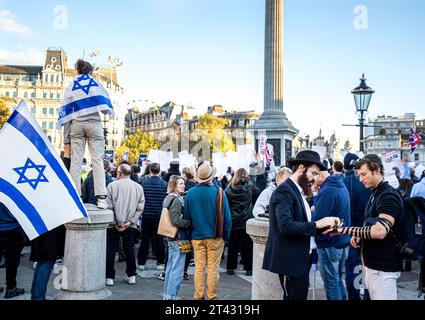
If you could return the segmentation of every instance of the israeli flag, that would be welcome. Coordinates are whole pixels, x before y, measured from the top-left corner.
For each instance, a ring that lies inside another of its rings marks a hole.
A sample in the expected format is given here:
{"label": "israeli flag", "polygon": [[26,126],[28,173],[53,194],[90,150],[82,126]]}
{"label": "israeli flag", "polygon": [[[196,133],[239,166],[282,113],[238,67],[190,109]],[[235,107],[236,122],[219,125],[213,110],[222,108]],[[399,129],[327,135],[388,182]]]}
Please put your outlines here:
{"label": "israeli flag", "polygon": [[46,232],[72,220],[88,217],[86,210],[66,169],[56,151],[28,109],[23,99],[0,131],[0,148],[1,154],[0,177],[0,200],[10,211],[17,220],[29,238],[31,240]]}
{"label": "israeli flag", "polygon": [[91,76],[86,74],[75,77],[73,83],[66,88],[64,94],[64,98],[59,115],[57,126],[59,128],[67,122],[79,117],[100,111],[103,113],[108,114],[111,118],[114,117],[113,105],[112,104],[108,93],[104,87]]}

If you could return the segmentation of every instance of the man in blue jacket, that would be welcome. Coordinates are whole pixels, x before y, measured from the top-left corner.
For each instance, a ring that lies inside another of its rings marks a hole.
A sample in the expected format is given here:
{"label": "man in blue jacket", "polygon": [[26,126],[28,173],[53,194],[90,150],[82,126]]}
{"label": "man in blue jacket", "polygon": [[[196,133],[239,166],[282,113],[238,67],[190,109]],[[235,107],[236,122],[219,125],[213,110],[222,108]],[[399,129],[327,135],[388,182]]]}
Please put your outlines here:
{"label": "man in blue jacket", "polygon": [[152,163],[149,169],[151,178],[144,180],[141,184],[144,190],[145,202],[144,210],[142,215],[141,224],[141,242],[138,253],[138,269],[143,270],[149,254],[149,240],[152,244],[152,250],[155,255],[157,262],[157,270],[162,271],[165,269],[165,250],[163,237],[157,234],[157,232],[161,215],[163,202],[167,194],[167,183],[163,181],[160,176],[160,163]]}
{"label": "man in blue jacket", "polygon": [[[320,234],[315,237],[319,262],[319,266],[326,294],[328,300],[346,300],[347,297],[342,279],[343,268],[348,255],[348,249],[351,237],[347,235],[339,237],[332,237]],[[337,217],[344,222],[345,226],[350,227],[350,201],[347,189],[343,181],[343,176],[339,174],[330,175],[328,171],[321,171],[315,182],[320,188],[316,202],[312,220],[317,221],[326,217]]]}
{"label": "man in blue jacket", "polygon": [[0,252],[3,252],[5,258],[6,276],[6,287],[5,298],[8,299],[25,293],[25,290],[21,288],[17,288],[16,275],[17,277],[17,270],[20,263],[20,255],[25,244],[25,239],[24,232],[17,221],[4,204],[0,202]]}
{"label": "man in blue jacket", "polygon": [[207,281],[207,296],[208,300],[213,300],[217,299],[217,287],[219,276],[219,266],[224,248],[225,240],[229,239],[231,228],[231,215],[226,195],[221,188],[212,183],[213,178],[216,173],[216,169],[209,164],[209,162],[205,162],[198,168],[196,179],[199,184],[187,192],[184,203],[184,219],[191,220],[191,235],[194,252],[195,266],[194,285],[195,289],[194,298],[197,300],[203,300],[205,291],[205,270],[208,266]]}
{"label": "man in blue jacket", "polygon": [[[344,158],[344,168],[346,171],[346,176],[343,178],[350,197],[351,217],[351,226],[356,227],[363,227],[364,221],[365,209],[371,194],[371,190],[366,188],[360,180],[355,171],[355,166],[359,159],[357,155],[352,153],[348,153]],[[368,290],[364,289],[365,285],[361,276],[362,270],[362,264],[360,256],[360,250],[351,246],[349,248],[348,258],[345,263],[345,280],[348,296],[348,300],[361,300],[361,294],[364,300],[370,300]]]}

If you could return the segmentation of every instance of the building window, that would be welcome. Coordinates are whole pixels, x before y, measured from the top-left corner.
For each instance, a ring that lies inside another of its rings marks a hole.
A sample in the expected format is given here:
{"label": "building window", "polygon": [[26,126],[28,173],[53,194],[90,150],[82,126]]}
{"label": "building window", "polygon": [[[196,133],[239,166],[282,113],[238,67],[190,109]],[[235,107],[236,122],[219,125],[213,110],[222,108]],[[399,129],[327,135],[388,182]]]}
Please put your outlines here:
{"label": "building window", "polygon": [[58,92],[57,97],[57,99],[60,99],[60,94]]}
{"label": "building window", "polygon": [[416,153],[415,156],[415,161],[419,161],[419,154]]}
{"label": "building window", "polygon": [[50,99],[53,99],[54,98],[54,94],[52,92],[50,95]]}
{"label": "building window", "polygon": [[59,82],[59,75],[57,75],[56,78],[56,82]]}
{"label": "building window", "polygon": [[42,129],[46,129],[47,127],[47,121],[43,121],[42,124]]}
{"label": "building window", "polygon": [[51,121],[49,123],[49,129],[53,129],[54,125],[54,123],[55,122]]}
{"label": "building window", "polygon": [[47,108],[43,108],[42,110],[42,114],[45,115],[47,115]]}
{"label": "building window", "polygon": [[48,82],[48,75],[46,75],[45,78],[45,82]]}
{"label": "building window", "polygon": [[47,93],[43,93],[43,98],[47,98]]}
{"label": "building window", "polygon": [[49,109],[49,114],[52,115],[54,115],[54,109],[52,108]]}
{"label": "building window", "polygon": [[13,97],[16,98],[17,96],[17,92],[13,92]]}
{"label": "building window", "polygon": [[60,111],[60,108],[57,108],[56,111],[57,116],[58,115]]}
{"label": "building window", "polygon": [[33,91],[33,93],[31,93],[31,97],[34,98],[36,97],[36,95]]}
{"label": "building window", "polygon": [[24,98],[27,98],[28,97],[28,93],[26,91],[24,94]]}
{"label": "building window", "polygon": [[54,75],[51,75],[50,80],[50,82],[54,82]]}
{"label": "building window", "polygon": [[10,95],[9,91],[6,91],[5,96],[7,97],[11,96]]}
{"label": "building window", "polygon": [[34,116],[35,114],[35,109],[33,106],[31,109],[31,112]]}

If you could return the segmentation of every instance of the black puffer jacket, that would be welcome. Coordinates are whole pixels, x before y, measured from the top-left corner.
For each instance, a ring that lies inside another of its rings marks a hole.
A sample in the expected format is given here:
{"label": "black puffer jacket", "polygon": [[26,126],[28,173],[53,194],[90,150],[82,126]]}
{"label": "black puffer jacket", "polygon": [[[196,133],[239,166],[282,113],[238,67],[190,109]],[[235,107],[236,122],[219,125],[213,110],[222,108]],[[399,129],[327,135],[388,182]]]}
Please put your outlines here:
{"label": "black puffer jacket", "polygon": [[168,171],[163,180],[168,183],[171,176],[176,175],[180,176],[181,174],[179,168],[179,163],[174,161],[170,163],[170,169],[169,167]]}
{"label": "black puffer jacket", "polygon": [[232,221],[232,230],[246,229],[246,222],[253,217],[252,208],[253,210],[252,197],[254,186],[253,182],[250,180],[246,181],[241,181],[234,189],[229,185],[225,190],[229,205],[231,213]]}

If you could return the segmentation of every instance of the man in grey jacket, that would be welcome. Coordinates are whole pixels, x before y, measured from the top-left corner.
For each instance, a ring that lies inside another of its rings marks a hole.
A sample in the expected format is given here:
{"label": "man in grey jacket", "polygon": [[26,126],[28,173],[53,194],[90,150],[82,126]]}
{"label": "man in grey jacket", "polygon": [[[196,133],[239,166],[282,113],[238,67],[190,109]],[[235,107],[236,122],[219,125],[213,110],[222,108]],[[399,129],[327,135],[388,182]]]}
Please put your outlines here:
{"label": "man in grey jacket", "polygon": [[259,214],[264,214],[266,211],[266,207],[269,205],[271,197],[274,191],[278,186],[284,182],[291,176],[292,172],[289,168],[285,167],[281,167],[278,171],[276,175],[276,181],[275,183],[271,183],[270,186],[261,193],[256,202],[253,209],[253,214],[255,218],[259,218]]}
{"label": "man in grey jacket", "polygon": [[131,167],[126,164],[121,164],[117,170],[117,180],[109,184],[107,188],[107,192],[108,208],[112,209],[114,213],[114,220],[107,232],[107,248],[106,271],[106,285],[111,286],[114,284],[115,272],[114,267],[115,255],[118,249],[119,239],[122,236],[124,251],[126,258],[126,279],[129,284],[136,284],[136,264],[134,252],[134,234],[138,228],[137,223],[143,211],[145,202],[144,194],[142,186],[130,179]]}

